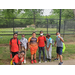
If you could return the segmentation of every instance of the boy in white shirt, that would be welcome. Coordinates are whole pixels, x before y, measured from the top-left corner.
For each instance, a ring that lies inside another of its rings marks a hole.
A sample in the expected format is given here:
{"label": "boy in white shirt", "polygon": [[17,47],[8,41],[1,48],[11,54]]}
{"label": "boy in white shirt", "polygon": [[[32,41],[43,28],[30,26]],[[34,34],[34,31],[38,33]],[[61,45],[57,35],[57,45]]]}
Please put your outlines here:
{"label": "boy in white shirt", "polygon": [[28,51],[28,40],[26,39],[24,34],[22,34],[22,39],[20,40],[21,44],[21,50],[24,50],[25,52],[24,59],[24,63],[26,63],[26,51]]}
{"label": "boy in white shirt", "polygon": [[50,34],[47,34],[46,37],[46,48],[47,60],[49,60],[49,62],[51,62],[51,58],[52,54],[51,55],[52,51],[52,37],[51,39]]}

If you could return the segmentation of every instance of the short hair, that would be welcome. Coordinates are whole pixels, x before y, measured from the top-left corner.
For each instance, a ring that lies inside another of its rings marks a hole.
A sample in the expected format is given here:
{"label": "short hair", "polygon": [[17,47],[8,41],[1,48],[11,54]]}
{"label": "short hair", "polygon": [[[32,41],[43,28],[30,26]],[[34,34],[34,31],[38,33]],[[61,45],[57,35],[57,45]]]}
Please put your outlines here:
{"label": "short hair", "polygon": [[21,51],[20,53],[24,53],[25,55],[25,51]]}
{"label": "short hair", "polygon": [[56,32],[56,34],[58,33],[60,32]]}
{"label": "short hair", "polygon": [[41,29],[40,33],[43,32]]}
{"label": "short hair", "polygon": [[18,33],[14,33],[13,36],[16,34],[18,35]]}
{"label": "short hair", "polygon": [[34,31],[32,34],[35,33],[36,34]]}
{"label": "short hair", "polygon": [[49,34],[46,35],[49,37],[51,37],[51,35]]}
{"label": "short hair", "polygon": [[25,34],[23,34],[20,36],[24,35],[25,37]]}

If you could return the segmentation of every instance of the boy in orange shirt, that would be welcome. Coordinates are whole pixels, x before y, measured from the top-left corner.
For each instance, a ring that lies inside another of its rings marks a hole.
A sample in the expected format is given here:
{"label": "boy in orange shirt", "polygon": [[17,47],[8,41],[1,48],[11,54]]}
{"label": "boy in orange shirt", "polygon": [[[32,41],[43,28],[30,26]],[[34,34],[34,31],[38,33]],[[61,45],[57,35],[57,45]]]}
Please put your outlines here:
{"label": "boy in orange shirt", "polygon": [[18,34],[16,33],[14,33],[13,38],[12,37],[9,43],[10,47],[10,52],[12,55],[13,58],[17,53],[18,55],[18,53],[20,50],[20,40],[17,38]]}
{"label": "boy in orange shirt", "polygon": [[[34,63],[37,63],[36,58],[36,54],[38,47],[38,40],[36,36],[36,33],[34,31],[32,34],[32,38],[31,36],[28,40],[28,46],[30,50],[31,54],[31,61],[32,65]],[[33,61],[33,54],[34,56],[34,62]]]}

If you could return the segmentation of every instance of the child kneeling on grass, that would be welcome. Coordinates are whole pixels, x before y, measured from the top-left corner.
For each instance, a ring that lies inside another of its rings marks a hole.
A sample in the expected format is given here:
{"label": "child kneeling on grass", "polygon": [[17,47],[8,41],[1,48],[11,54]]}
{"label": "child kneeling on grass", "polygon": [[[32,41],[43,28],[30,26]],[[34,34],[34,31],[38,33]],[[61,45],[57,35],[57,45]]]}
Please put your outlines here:
{"label": "child kneeling on grass", "polygon": [[51,39],[50,34],[47,34],[46,37],[46,50],[47,58],[47,62],[49,59],[49,62],[51,62],[51,58],[52,54],[51,55],[52,51],[52,37]]}
{"label": "child kneeling on grass", "polygon": [[25,52],[23,51],[19,52],[21,53],[15,55],[11,62],[12,62],[12,65],[22,65],[22,62],[24,62],[24,56]]}

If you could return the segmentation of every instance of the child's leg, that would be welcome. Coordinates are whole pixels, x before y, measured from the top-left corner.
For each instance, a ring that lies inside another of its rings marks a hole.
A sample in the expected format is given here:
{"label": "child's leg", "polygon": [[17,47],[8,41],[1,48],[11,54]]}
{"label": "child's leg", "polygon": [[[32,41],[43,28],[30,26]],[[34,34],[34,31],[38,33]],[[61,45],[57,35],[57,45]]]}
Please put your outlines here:
{"label": "child's leg", "polygon": [[51,59],[52,55],[52,47],[50,47],[49,50],[49,59]]}
{"label": "child's leg", "polygon": [[33,60],[33,55],[31,53],[31,60]]}
{"label": "child's leg", "polygon": [[47,60],[49,57],[49,55],[47,50],[46,49]]}
{"label": "child's leg", "polygon": [[34,55],[34,59],[36,59],[36,52]]}
{"label": "child's leg", "polygon": [[41,47],[39,47],[39,60],[41,60]]}
{"label": "child's leg", "polygon": [[43,47],[42,46],[43,56],[44,62],[45,60],[45,48]]}
{"label": "child's leg", "polygon": [[59,55],[60,59],[60,62],[62,62],[62,55]]}

